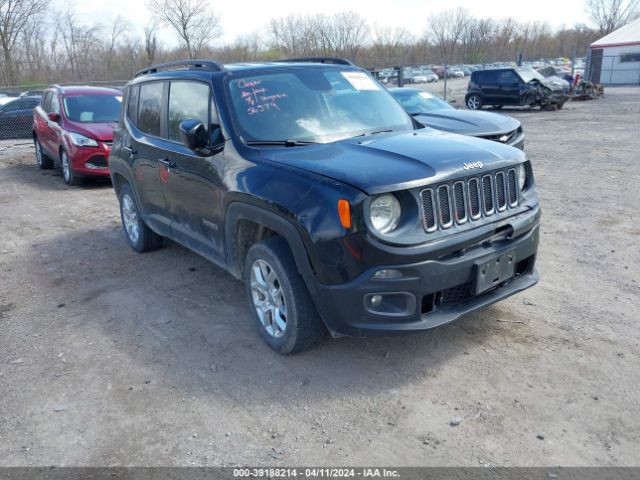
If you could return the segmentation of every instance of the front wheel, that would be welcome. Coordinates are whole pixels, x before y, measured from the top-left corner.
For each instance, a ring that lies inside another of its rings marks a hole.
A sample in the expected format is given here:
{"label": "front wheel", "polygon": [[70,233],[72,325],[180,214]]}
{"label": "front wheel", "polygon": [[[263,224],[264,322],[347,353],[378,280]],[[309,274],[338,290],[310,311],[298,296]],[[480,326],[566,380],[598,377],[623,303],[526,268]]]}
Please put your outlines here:
{"label": "front wheel", "polygon": [[67,153],[63,150],[60,156],[63,173],[63,178],[66,184],[70,186],[78,185],[81,181],[81,179],[78,175],[74,173],[73,168]]}
{"label": "front wheel", "polygon": [[53,163],[52,159],[47,156],[43,151],[40,143],[38,138],[35,136],[34,141],[36,161],[40,169],[50,169],[53,167]]}
{"label": "front wheel", "polygon": [[144,222],[138,208],[130,187],[128,184],[124,184],[119,191],[120,210],[123,228],[129,244],[132,249],[140,253],[157,249],[161,247],[163,242],[163,237],[152,231]]}
{"label": "front wheel", "polygon": [[467,99],[466,103],[469,110],[480,110],[482,107],[482,100],[480,96],[476,94],[471,94]]}
{"label": "front wheel", "polygon": [[282,237],[273,237],[253,245],[246,256],[244,278],[249,299],[252,305],[260,334],[265,342],[278,353],[287,354],[309,349],[319,342],[326,333],[324,325],[318,314],[304,281],[298,271],[287,242]]}

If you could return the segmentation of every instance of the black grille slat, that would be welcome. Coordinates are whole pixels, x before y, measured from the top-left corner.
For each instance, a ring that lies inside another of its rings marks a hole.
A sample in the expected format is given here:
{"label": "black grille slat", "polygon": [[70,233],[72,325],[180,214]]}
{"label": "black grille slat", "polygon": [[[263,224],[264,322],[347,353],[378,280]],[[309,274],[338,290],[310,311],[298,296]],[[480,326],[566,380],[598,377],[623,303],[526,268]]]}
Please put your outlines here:
{"label": "black grille slat", "polygon": [[425,230],[428,232],[432,231],[436,229],[436,221],[434,208],[434,204],[433,191],[430,189],[426,189],[421,192],[422,203],[423,205],[423,222]]}
{"label": "black grille slat", "polygon": [[464,186],[462,182],[456,182],[453,186],[454,211],[457,223],[462,223],[466,222],[467,218],[464,190]]}
{"label": "black grille slat", "polygon": [[510,206],[514,206],[517,205],[518,199],[518,188],[517,183],[516,172],[514,169],[510,169],[507,173],[508,194],[509,202]]}
{"label": "black grille slat", "polygon": [[480,210],[479,185],[479,181],[475,178],[471,178],[468,183],[469,189],[469,198],[470,214],[473,220],[479,218],[481,213]]}
{"label": "black grille slat", "polygon": [[483,209],[485,215],[492,215],[494,208],[493,193],[492,176],[486,175],[482,177],[482,189]]}
{"label": "black grille slat", "polygon": [[441,225],[444,228],[446,228],[452,224],[451,211],[450,201],[449,196],[449,187],[445,185],[438,187],[438,207]]}
{"label": "black grille slat", "polygon": [[511,168],[487,173],[481,176],[474,176],[448,183],[444,183],[423,189],[420,193],[424,228],[429,233],[441,229],[451,228],[454,224],[460,225],[499,213],[518,206],[519,191],[516,169]]}
{"label": "black grille slat", "polygon": [[505,181],[505,177],[504,172],[499,172],[495,174],[496,192],[496,199],[497,207],[499,211],[503,211],[506,207],[506,192],[505,188],[506,186]]}

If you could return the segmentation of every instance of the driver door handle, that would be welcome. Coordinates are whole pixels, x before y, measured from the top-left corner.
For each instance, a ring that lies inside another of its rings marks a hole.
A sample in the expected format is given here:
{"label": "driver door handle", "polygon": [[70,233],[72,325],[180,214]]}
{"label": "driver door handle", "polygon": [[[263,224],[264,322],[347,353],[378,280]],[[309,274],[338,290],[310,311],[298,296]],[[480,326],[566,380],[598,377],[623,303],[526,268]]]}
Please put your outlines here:
{"label": "driver door handle", "polygon": [[162,158],[157,161],[167,167],[167,169],[174,169],[176,168],[176,164],[175,162],[170,160],[167,158]]}

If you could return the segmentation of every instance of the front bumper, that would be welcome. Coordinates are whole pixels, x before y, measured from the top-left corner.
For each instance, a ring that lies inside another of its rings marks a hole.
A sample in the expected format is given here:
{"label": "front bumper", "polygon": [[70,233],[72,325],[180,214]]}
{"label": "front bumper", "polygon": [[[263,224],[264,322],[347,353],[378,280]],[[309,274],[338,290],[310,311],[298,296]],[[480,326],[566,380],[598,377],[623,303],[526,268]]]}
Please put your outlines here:
{"label": "front bumper", "polygon": [[[316,285],[316,304],[325,323],[333,335],[365,336],[378,333],[407,332],[426,330],[455,320],[465,314],[496,302],[537,284],[539,275],[535,267],[535,260],[539,238],[539,222],[515,239],[504,238],[481,244],[441,259],[403,265],[381,265],[368,270],[350,282],[339,285]],[[508,253],[514,254],[516,267],[514,277],[479,295],[473,294],[477,263]],[[394,313],[372,313],[368,302],[372,294],[380,294],[399,304]],[[372,278],[379,269],[393,269],[402,272],[402,278],[382,280]]]}
{"label": "front bumper", "polygon": [[98,147],[79,147],[71,144],[68,148],[69,159],[75,174],[87,177],[109,177],[110,174],[108,166],[108,160],[111,149],[111,145],[109,143],[98,141]]}

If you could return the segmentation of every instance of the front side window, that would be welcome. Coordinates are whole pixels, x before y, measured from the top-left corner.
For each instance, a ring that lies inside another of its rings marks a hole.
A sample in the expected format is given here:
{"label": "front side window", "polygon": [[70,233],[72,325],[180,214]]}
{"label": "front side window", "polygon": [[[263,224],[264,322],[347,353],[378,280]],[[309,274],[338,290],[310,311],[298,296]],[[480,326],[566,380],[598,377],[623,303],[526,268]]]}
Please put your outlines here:
{"label": "front side window", "polygon": [[51,98],[50,109],[47,113],[55,113],[60,114],[60,111],[59,98],[57,93],[53,92]]}
{"label": "front side window", "polygon": [[137,126],[141,131],[153,135],[160,136],[161,130],[161,110],[164,82],[152,82],[143,84],[140,87],[138,106],[138,113]]}
{"label": "front side window", "polygon": [[409,116],[384,88],[363,71],[325,68],[319,69],[296,69],[292,68],[238,78],[229,81],[228,86],[235,122],[244,140],[248,142],[273,141],[306,141],[326,143],[354,136],[383,131],[411,131],[414,127]]}
{"label": "front side window", "polygon": [[199,121],[204,124],[208,132],[210,129],[209,124],[209,107],[210,101],[209,86],[203,83],[187,81],[175,81],[170,83],[168,113],[168,139],[175,141],[181,141],[181,136],[179,127],[181,122],[186,119],[194,119]]}
{"label": "front side window", "polygon": [[116,122],[119,120],[122,101],[122,95],[89,94],[85,95],[65,95],[63,98],[63,105],[65,114],[71,121],[83,123],[99,123]]}
{"label": "front side window", "polygon": [[518,78],[514,72],[510,70],[506,70],[508,71],[504,71],[500,72],[499,77],[499,84],[502,85],[514,85],[518,83]]}

